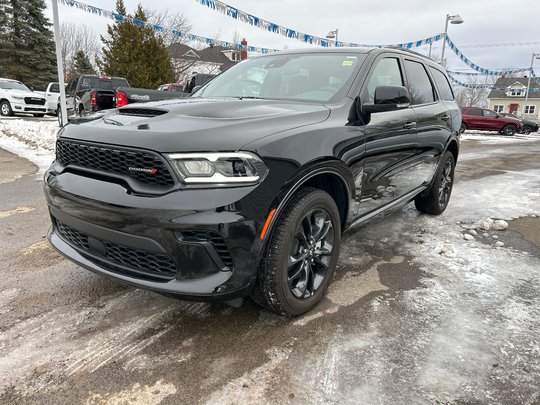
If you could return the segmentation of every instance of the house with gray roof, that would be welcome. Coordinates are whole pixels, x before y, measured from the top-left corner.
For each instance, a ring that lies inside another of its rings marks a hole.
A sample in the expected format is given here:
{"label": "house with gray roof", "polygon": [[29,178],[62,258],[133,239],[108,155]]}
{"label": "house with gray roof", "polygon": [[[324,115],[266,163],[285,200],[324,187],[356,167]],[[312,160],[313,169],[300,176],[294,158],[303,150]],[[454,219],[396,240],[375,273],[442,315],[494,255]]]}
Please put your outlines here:
{"label": "house with gray roof", "polygon": [[[512,113],[528,120],[540,122],[540,91],[527,91],[528,78],[503,77],[498,79],[488,96],[488,108],[498,112]],[[530,89],[540,89],[540,78],[531,77]],[[527,97],[527,102],[524,101]]]}
{"label": "house with gray roof", "polygon": [[199,50],[193,48],[185,44],[175,43],[170,46],[169,49],[175,71],[175,78],[177,82],[184,83],[186,79],[196,73],[203,74],[218,74],[226,70],[241,60],[241,51],[220,46],[212,46]]}

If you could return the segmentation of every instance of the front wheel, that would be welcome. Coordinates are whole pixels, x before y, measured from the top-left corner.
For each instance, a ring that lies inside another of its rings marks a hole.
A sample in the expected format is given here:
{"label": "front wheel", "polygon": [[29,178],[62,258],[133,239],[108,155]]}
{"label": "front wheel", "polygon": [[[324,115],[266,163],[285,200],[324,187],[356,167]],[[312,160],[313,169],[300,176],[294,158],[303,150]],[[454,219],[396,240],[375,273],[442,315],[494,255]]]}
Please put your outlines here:
{"label": "front wheel", "polygon": [[329,194],[319,189],[309,187],[300,190],[289,202],[280,216],[270,236],[267,249],[260,267],[257,282],[253,296],[256,302],[280,314],[296,316],[311,310],[321,301],[330,282],[336,266],[340,247],[341,233],[340,215],[334,200]]}
{"label": "front wheel", "polygon": [[449,202],[453,186],[455,166],[455,161],[452,153],[447,151],[443,156],[434,178],[431,188],[427,194],[420,194],[415,200],[415,207],[421,212],[434,215],[438,215],[444,212]]}
{"label": "front wheel", "polygon": [[503,132],[501,133],[508,136],[512,136],[517,132],[517,128],[515,125],[511,124],[508,124],[504,126],[501,132]]}
{"label": "front wheel", "polygon": [[0,104],[0,115],[3,116],[12,116],[13,114],[13,112],[10,103],[7,101],[2,101]]}
{"label": "front wheel", "polygon": [[532,133],[532,127],[527,125],[526,124],[523,128],[522,132],[523,134],[527,134],[527,135]]}

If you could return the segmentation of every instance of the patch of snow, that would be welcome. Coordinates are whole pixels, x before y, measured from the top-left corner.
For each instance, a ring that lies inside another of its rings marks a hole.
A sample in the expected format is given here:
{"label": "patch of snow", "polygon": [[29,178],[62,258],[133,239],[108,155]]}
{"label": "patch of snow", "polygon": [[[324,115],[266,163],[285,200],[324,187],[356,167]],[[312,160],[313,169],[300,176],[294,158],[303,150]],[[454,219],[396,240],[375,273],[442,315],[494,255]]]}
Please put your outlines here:
{"label": "patch of snow", "polygon": [[461,136],[461,140],[466,141],[472,140],[477,141],[482,144],[492,145],[497,144],[524,143],[538,141],[540,140],[540,137],[537,133],[528,135],[524,134],[516,134],[512,136],[502,135],[497,132],[493,131],[465,131]]}
{"label": "patch of snow", "polygon": [[54,151],[58,126],[55,120],[31,121],[23,119],[6,119],[4,118],[0,120],[0,147],[19,156],[29,160],[38,166],[39,170],[37,175],[41,176],[50,165],[54,159]]}

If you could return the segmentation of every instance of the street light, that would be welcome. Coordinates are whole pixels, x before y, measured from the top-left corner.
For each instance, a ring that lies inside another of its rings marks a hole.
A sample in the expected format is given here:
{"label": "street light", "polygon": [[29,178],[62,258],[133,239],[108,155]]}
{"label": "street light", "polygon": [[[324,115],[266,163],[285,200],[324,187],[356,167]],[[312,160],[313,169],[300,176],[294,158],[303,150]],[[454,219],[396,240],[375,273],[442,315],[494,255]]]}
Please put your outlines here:
{"label": "street light", "polygon": [[326,36],[327,39],[333,39],[335,38],[336,45],[337,47],[338,37],[338,31],[340,31],[336,28],[335,30],[329,31],[327,35]]}
{"label": "street light", "polygon": [[531,77],[533,74],[533,67],[534,59],[540,59],[540,53],[532,53],[529,76],[528,77],[528,82],[525,95],[525,100],[522,112],[522,118],[525,114],[525,110],[528,100]]}
{"label": "street light", "polygon": [[448,23],[450,20],[451,24],[462,24],[464,21],[461,16],[457,14],[455,15],[448,15],[447,13],[446,17],[444,34],[443,35],[443,40],[441,56],[441,64],[445,67],[446,64],[444,60],[445,47],[447,36],[448,27]]}

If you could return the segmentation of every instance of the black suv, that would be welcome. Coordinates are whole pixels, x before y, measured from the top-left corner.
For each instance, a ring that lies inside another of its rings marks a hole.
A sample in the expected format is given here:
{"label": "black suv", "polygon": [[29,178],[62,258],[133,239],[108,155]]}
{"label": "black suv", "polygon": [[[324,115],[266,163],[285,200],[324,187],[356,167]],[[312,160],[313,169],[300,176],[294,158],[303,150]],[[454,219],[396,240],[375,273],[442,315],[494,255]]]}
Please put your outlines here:
{"label": "black suv", "polygon": [[150,103],[135,107],[128,106],[74,121],[59,131],[55,161],[45,175],[45,190],[53,226],[48,237],[57,250],[83,267],[122,282],[189,299],[220,300],[235,303],[249,294],[259,303],[281,314],[297,315],[312,309],[321,299],[330,282],[338,259],[342,232],[395,207],[414,201],[418,210],[430,214],[441,214],[449,202],[459,147],[460,112],[442,67],[416,53],[393,49],[342,48],[336,49],[291,51],[255,57],[237,65],[215,78],[189,99]]}

